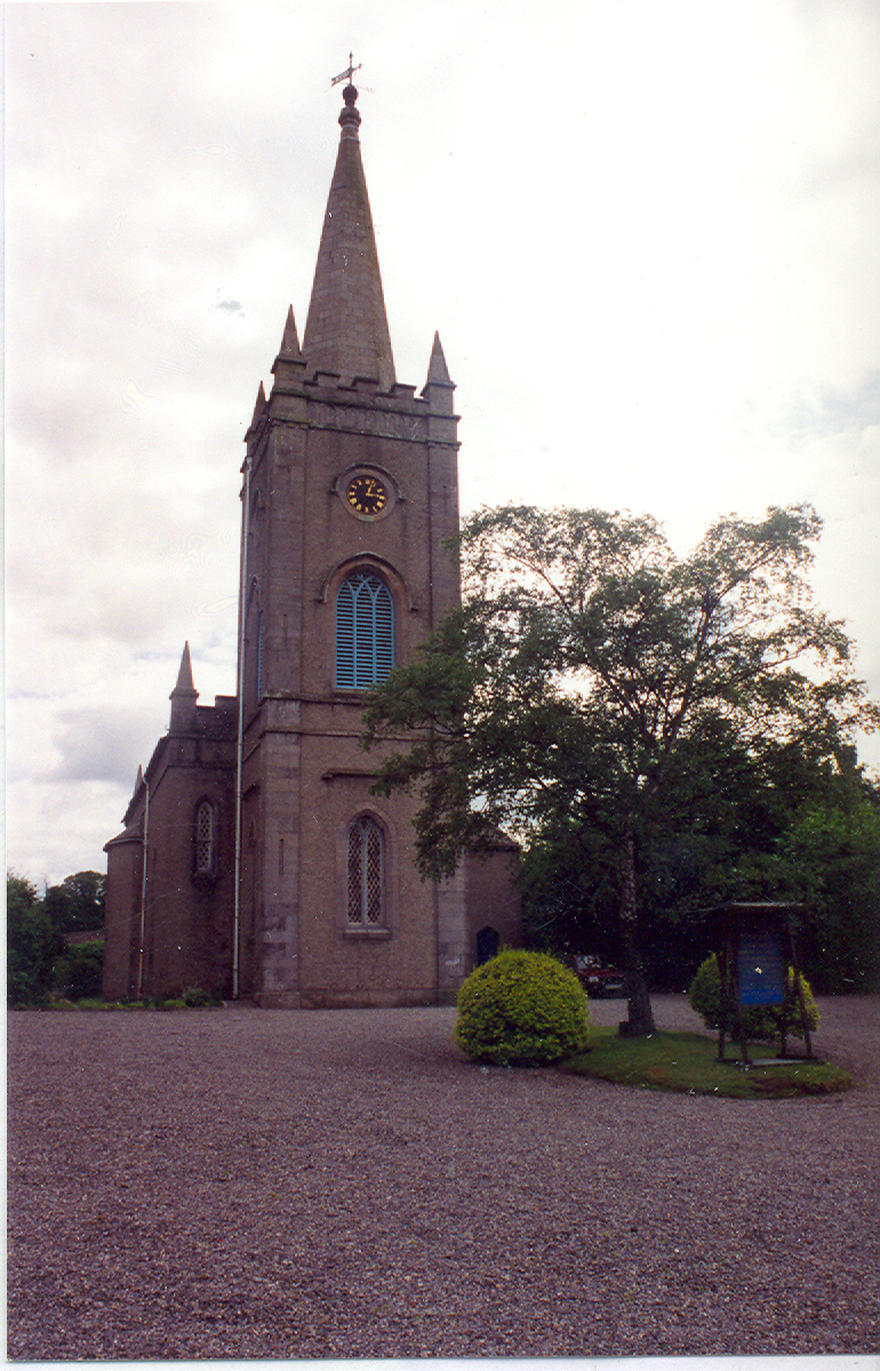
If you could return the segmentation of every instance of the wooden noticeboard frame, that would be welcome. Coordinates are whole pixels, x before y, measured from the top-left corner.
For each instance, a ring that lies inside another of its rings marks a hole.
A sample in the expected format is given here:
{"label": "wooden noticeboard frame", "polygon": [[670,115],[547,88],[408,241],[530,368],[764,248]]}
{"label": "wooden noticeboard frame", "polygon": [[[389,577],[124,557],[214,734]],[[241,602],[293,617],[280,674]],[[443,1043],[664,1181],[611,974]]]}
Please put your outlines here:
{"label": "wooden noticeboard frame", "polygon": [[[806,912],[804,905],[778,902],[732,902],[706,911],[712,920],[713,944],[718,963],[721,987],[718,1051],[718,1060],[724,1060],[727,1023],[733,1019],[734,1036],[739,1040],[743,1064],[749,1061],[743,1009],[760,1005],[781,1005],[784,1011],[796,1001],[799,1007],[808,1058],[813,1055],[797,956],[793,917]],[[783,1012],[780,1055],[785,1056],[787,1035],[786,1016]],[[788,975],[789,965],[794,970],[791,984]]]}

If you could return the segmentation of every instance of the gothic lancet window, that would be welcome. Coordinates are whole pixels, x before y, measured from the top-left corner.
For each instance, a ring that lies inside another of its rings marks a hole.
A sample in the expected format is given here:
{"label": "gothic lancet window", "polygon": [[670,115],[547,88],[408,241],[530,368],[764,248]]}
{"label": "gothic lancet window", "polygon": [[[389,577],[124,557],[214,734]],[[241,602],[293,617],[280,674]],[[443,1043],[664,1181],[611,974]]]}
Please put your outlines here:
{"label": "gothic lancet window", "polygon": [[393,599],[387,586],[374,572],[359,570],[348,576],[339,588],[336,604],[336,686],[346,688],[367,688],[385,680],[394,665]]}
{"label": "gothic lancet window", "polygon": [[214,806],[207,800],[202,800],[196,807],[194,819],[194,872],[196,876],[210,876],[214,874],[215,866],[216,827]]}
{"label": "gothic lancet window", "polygon": [[347,865],[347,921],[350,928],[381,927],[385,921],[385,843],[383,830],[373,819],[363,816],[353,822],[348,831]]}

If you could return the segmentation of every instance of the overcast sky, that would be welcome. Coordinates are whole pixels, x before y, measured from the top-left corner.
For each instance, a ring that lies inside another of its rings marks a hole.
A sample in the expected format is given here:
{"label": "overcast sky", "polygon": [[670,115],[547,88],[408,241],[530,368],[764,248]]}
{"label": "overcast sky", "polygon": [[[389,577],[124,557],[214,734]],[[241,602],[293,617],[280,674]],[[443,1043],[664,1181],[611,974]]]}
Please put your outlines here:
{"label": "overcast sky", "polygon": [[[363,147],[399,380],[422,386],[436,328],[459,391],[462,508],[512,501],[626,508],[660,516],[683,552],[719,512],[759,516],[768,504],[813,500],[827,524],[813,579],[820,604],[846,622],[859,647],[858,669],[880,696],[878,515],[880,507],[880,6],[869,0],[323,0],[280,4],[13,4],[6,7],[7,270],[6,347],[8,866],[40,883],[104,864],[103,843],[117,832],[137,773],[168,724],[168,699],[187,638],[202,704],[234,691],[240,461],[259,382],[268,382],[290,302],[302,332],[338,135],[339,90],[329,84],[355,51]],[[869,739],[862,755],[880,765],[880,744]]]}

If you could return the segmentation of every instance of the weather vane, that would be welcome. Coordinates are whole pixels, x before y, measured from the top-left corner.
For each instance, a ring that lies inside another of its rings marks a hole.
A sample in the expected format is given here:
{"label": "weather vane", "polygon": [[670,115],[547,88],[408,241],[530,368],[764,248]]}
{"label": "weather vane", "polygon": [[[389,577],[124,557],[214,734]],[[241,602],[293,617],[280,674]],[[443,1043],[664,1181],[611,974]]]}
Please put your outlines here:
{"label": "weather vane", "polygon": [[362,64],[353,65],[353,54],[349,53],[349,67],[331,79],[331,87],[344,80],[351,84],[352,78],[355,72],[361,68]]}

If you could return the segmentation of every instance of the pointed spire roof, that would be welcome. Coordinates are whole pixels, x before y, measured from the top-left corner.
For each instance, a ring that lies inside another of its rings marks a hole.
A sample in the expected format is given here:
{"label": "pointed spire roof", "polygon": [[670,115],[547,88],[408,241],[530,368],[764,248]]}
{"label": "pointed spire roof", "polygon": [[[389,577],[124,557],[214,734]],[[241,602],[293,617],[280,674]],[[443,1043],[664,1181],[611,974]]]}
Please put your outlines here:
{"label": "pointed spire roof", "polygon": [[378,379],[381,389],[389,389],[396,382],[372,219],[360,151],[358,132],[361,116],[355,107],[358,91],[349,83],[343,91],[344,108],[340,115],[341,134],[336,165],[329,194],[303,342],[303,351],[311,368],[340,374],[344,379],[358,376]]}
{"label": "pointed spire roof", "polygon": [[256,423],[261,416],[265,408],[267,403],[265,390],[262,379],[259,384],[257,397],[251,423]]}
{"label": "pointed spire roof", "polygon": [[279,354],[280,359],[298,359],[302,356],[292,304],[289,308]]}
{"label": "pointed spire roof", "polygon": [[186,696],[196,700],[198,694],[194,686],[189,644],[187,640],[184,646],[176,684],[170,698]]}
{"label": "pointed spire roof", "polygon": [[427,384],[435,382],[447,385],[452,384],[448,370],[438,332],[435,331],[427,378]]}
{"label": "pointed spire roof", "polygon": [[426,381],[421,394],[428,402],[433,412],[449,416],[453,416],[453,394],[455,386],[450,377],[438,332],[435,332]]}
{"label": "pointed spire roof", "polygon": [[185,732],[194,725],[197,715],[197,705],[198,693],[194,686],[189,644],[185,642],[176,684],[170,696],[171,704],[170,732]]}

